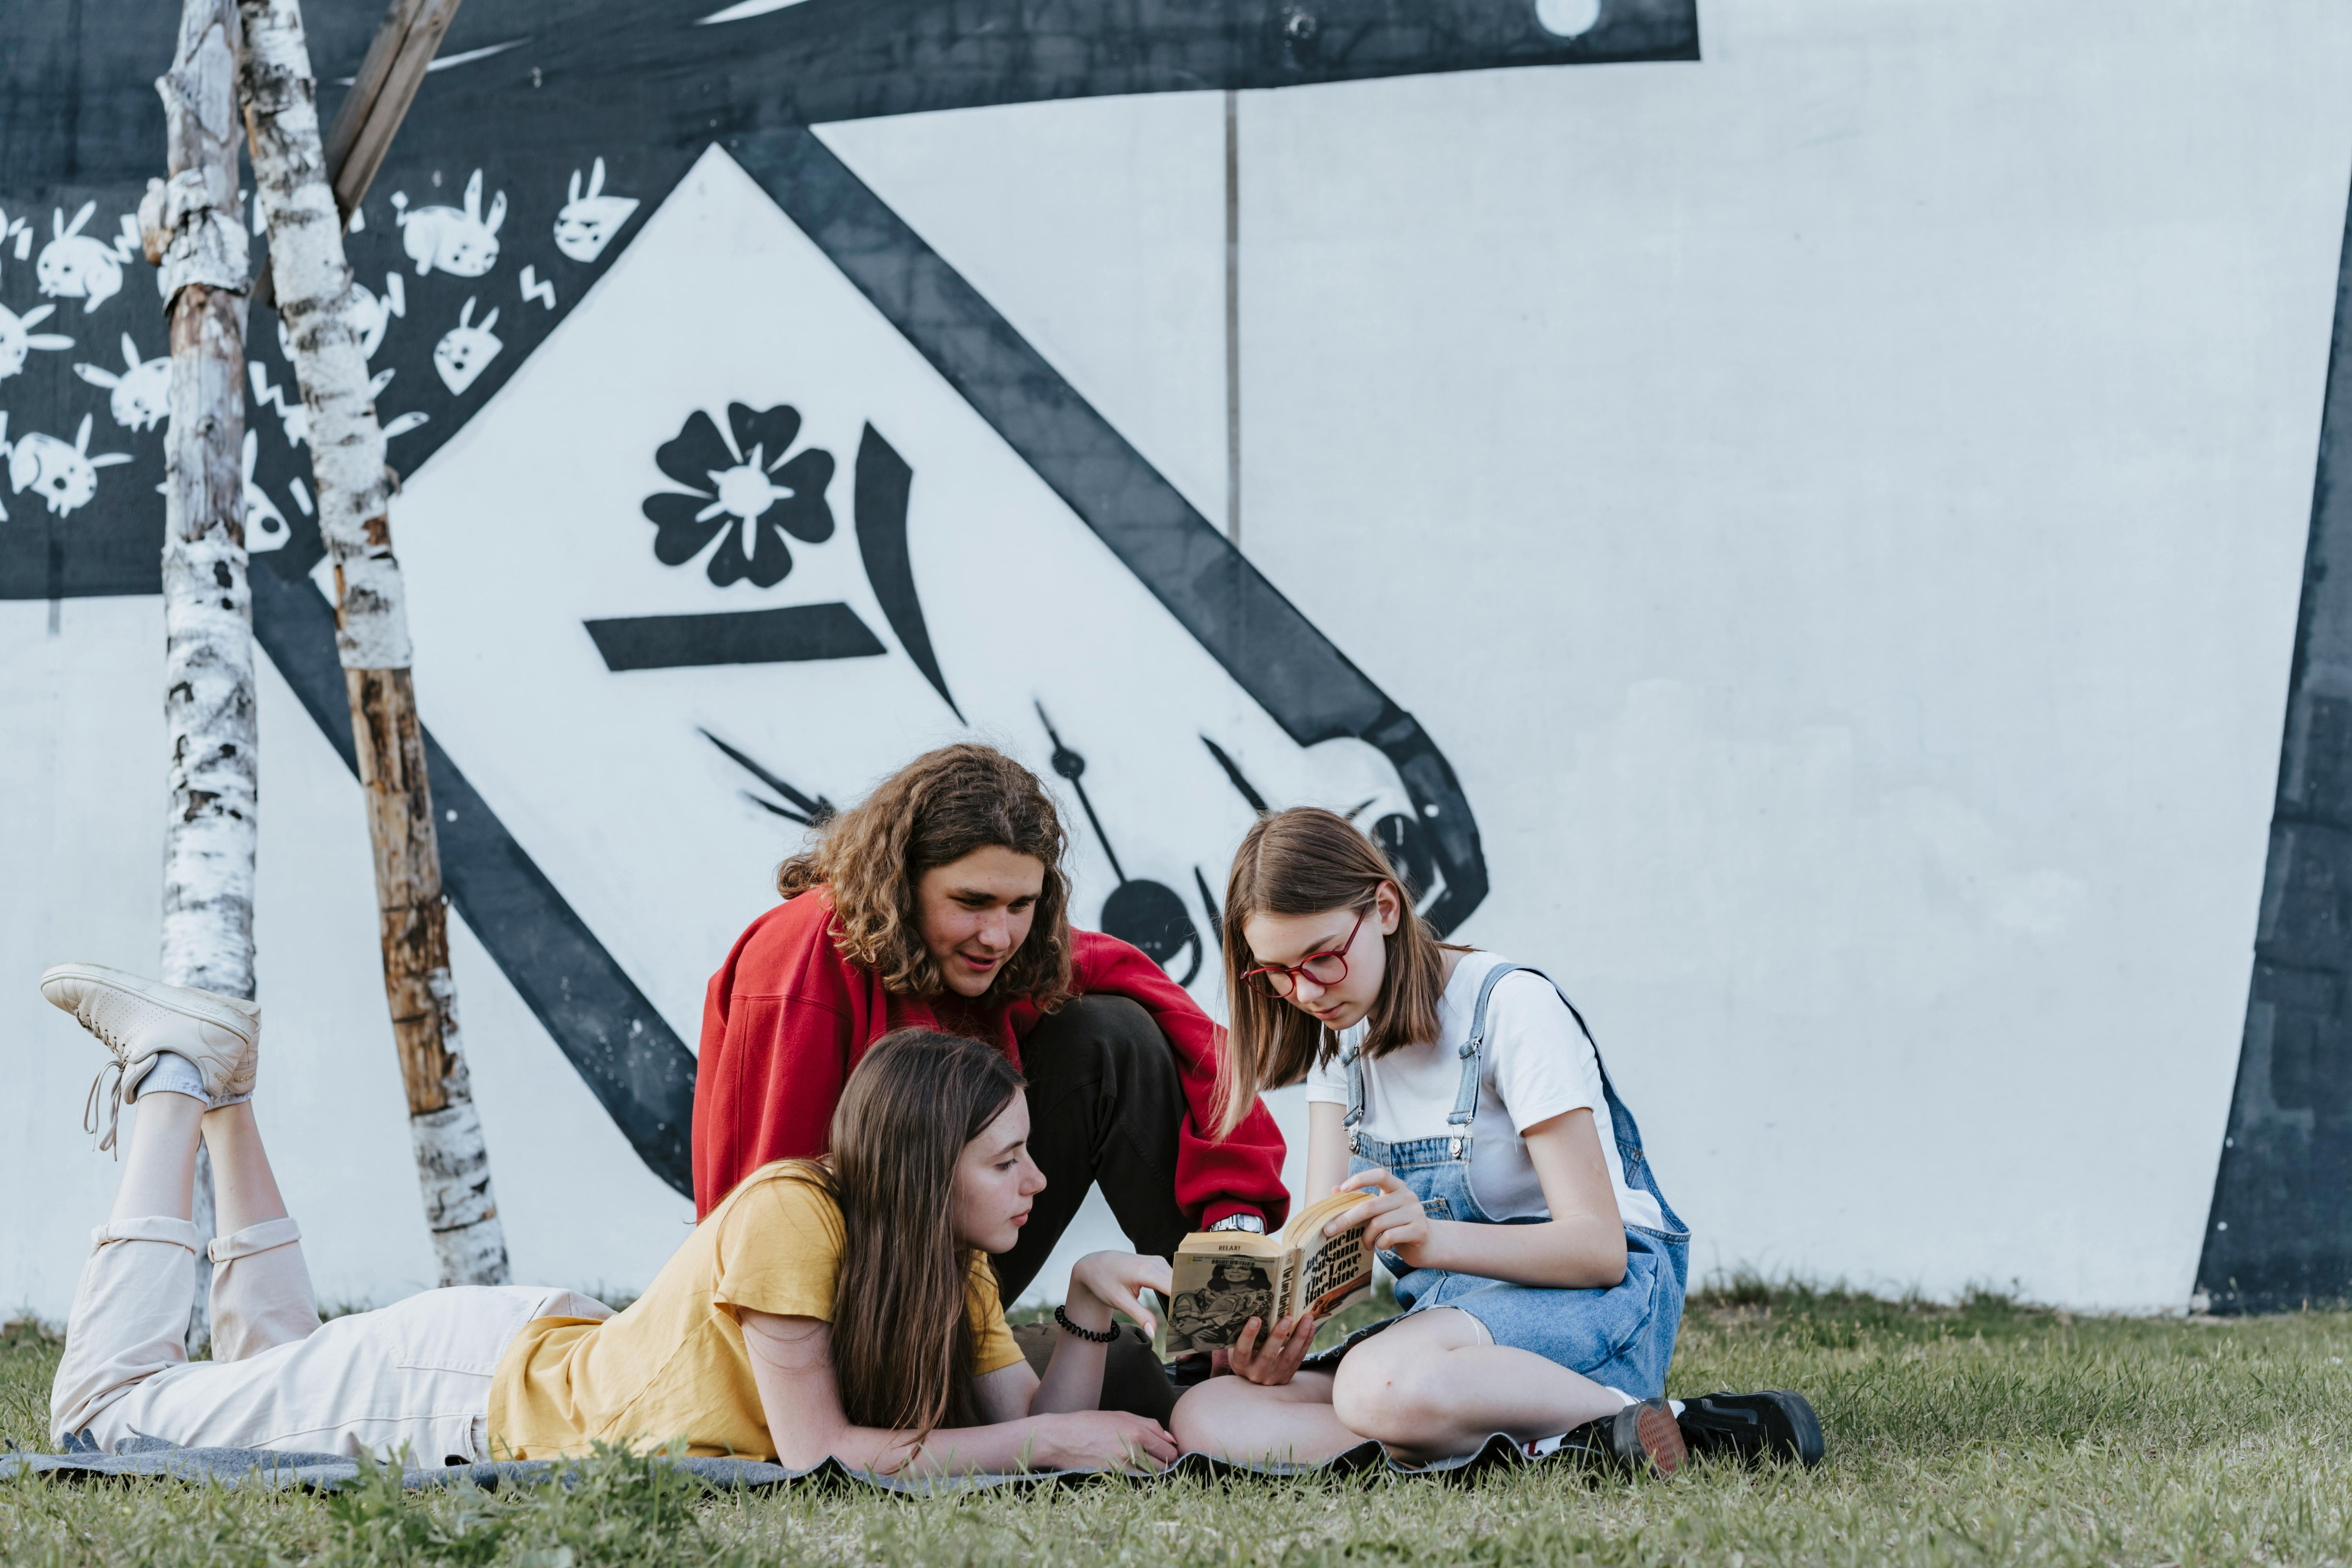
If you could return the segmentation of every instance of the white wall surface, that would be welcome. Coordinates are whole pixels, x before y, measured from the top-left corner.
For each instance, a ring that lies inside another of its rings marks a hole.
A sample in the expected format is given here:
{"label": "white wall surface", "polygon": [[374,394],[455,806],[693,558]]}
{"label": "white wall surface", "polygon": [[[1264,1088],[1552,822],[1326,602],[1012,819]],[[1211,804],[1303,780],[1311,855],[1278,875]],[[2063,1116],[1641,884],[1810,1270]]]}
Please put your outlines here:
{"label": "white wall surface", "polygon": [[[1405,79],[1242,97],[1243,548],[1318,626],[1436,736],[1478,814],[1495,889],[1461,934],[1553,972],[1582,1003],[1695,1241],[1694,1263],[1945,1294],[1984,1282],[2082,1307],[2179,1309],[2189,1294],[2234,1070],[2279,736],[2352,147],[2352,16],[2336,7],[1724,0],[1703,6],[1704,62]],[[1223,517],[1222,100],[1192,95],[978,110],[828,127],[824,139],[1212,519]],[[30,1186],[0,1219],[0,1303],[60,1316],[114,1172],[75,1125],[96,1050],[30,984],[57,958],[152,963],[161,831],[160,606],[102,600],[1,605],[0,1126]],[[612,773],[512,738],[499,683],[576,665],[574,577],[544,543],[530,483],[485,500],[502,447],[614,404],[615,386],[572,386],[559,365],[641,319],[588,301],[472,427],[411,478],[396,522],[414,576],[425,719],[684,1038],[730,933],[759,909],[780,840],[755,813],[677,824],[659,876],[595,854]],[[352,781],[273,673],[264,683],[260,976],[269,1025],[259,1103],[328,1298],[392,1300],[429,1270],[376,964],[362,820]],[[518,1277],[633,1289],[673,1247],[690,1208],[645,1172],[468,934],[455,953],[466,1032]],[[600,698],[583,675],[546,716],[567,733],[751,712],[817,760],[841,691]],[[1083,654],[1185,722],[1228,701],[1144,626]],[[1076,542],[1024,555],[1045,618],[1093,614],[1105,579]],[[660,817],[667,762],[620,777],[611,837]],[[919,684],[885,702],[900,747],[952,724]],[[1231,816],[1177,799],[1171,879]],[[623,378],[619,411],[677,427],[650,374]],[[916,461],[918,479],[993,460],[979,436]],[[992,525],[1062,538],[1050,507],[1006,499]],[[901,415],[907,443],[963,441],[950,410]],[[624,300],[680,205],[598,287]],[[914,410],[929,392],[884,376],[864,406]],[[1006,688],[995,732],[1043,763]],[[867,340],[851,305],[829,305],[848,362]],[[865,741],[814,784],[880,771]],[[742,244],[792,246],[744,207]],[[667,321],[680,353],[730,353]],[[543,590],[562,600],[540,627],[520,603]]]}

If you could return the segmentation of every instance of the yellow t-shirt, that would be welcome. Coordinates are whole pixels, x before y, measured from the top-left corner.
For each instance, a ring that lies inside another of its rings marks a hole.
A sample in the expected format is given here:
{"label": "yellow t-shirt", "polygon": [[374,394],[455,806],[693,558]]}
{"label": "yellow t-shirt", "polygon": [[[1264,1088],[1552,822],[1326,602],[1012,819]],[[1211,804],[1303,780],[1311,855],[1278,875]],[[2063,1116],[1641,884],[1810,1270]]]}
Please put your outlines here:
{"label": "yellow t-shirt", "polygon": [[[682,1436],[690,1455],[771,1458],[775,1455],[740,1323],[731,1308],[831,1321],[835,1268],[845,1238],[838,1207],[798,1163],[778,1162],[751,1175],[700,1224],[634,1305],[607,1321],[551,1317],[532,1321],[505,1350],[492,1380],[488,1415],[492,1453],[498,1458],[540,1458],[583,1453],[597,1439],[638,1449],[657,1449]],[[976,1344],[975,1374],[992,1373],[1024,1359],[1005,1323],[992,1269],[977,1254],[967,1284],[968,1310]]]}

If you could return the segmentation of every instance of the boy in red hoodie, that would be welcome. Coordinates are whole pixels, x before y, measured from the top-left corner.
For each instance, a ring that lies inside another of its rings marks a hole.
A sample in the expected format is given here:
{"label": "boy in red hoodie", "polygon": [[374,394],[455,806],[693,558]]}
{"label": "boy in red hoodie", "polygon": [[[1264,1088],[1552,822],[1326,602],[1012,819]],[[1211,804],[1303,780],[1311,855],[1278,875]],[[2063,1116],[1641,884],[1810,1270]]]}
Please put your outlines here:
{"label": "boy in red hoodie", "polygon": [[1069,926],[1065,834],[1051,800],[1030,771],[990,747],[961,743],[919,757],[823,828],[821,839],[779,868],[780,904],[751,924],[709,984],[701,1038],[692,1137],[698,1215],[706,1215],[743,1178],[770,1161],[822,1154],[841,1088],[867,1047],[891,1029],[919,1025],[993,1043],[1025,1073],[1032,1115],[1031,1155],[1047,1178],[1015,1250],[994,1259],[1003,1300],[1017,1300],[1097,1184],[1137,1252],[1166,1256],[1194,1227],[1274,1228],[1286,1213],[1282,1138],[1261,1104],[1222,1140],[1215,1100],[1224,1032],[1147,955],[1118,939]]}

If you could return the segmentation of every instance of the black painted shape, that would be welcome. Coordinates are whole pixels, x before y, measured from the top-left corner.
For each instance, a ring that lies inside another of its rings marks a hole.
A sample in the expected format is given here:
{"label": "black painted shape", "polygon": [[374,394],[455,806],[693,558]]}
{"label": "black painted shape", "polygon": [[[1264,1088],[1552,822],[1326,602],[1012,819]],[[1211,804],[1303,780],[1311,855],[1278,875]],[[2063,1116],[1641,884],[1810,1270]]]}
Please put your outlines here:
{"label": "black painted shape", "polygon": [[[706,146],[772,127],[969,106],[1143,92],[1276,87],[1469,69],[1697,58],[1696,0],[1604,0],[1595,26],[1572,40],[1544,32],[1528,0],[1108,0],[1041,5],[1034,0],[811,0],[741,23],[698,26],[717,0],[481,0],[459,12],[441,49],[445,59],[521,38],[521,46],[429,75],[369,196],[366,226],[346,242],[361,282],[381,291],[388,270],[404,275],[409,313],[393,322],[372,364],[395,373],[379,411],[426,418],[392,441],[389,462],[412,473],[486,405],[606,270]],[[166,0],[115,0],[101,13],[78,0],[0,5],[0,205],[47,241],[50,209],[98,202],[89,232],[103,238],[137,205],[164,135],[153,79],[166,65],[179,8]],[[39,353],[0,390],[13,429],[70,438],[82,414],[95,413],[100,449],[127,451],[133,464],[106,470],[97,500],[63,519],[25,505],[0,531],[0,599],[158,592],[160,429],[115,437],[104,392],[75,378],[67,362],[111,364],[123,331],[149,358],[166,352],[152,270],[127,263],[121,296],[85,321],[71,299],[44,328],[77,337],[72,351]],[[413,272],[389,201],[404,191],[412,211],[454,203],[475,168],[508,203],[496,268],[478,279]],[[286,513],[288,576],[305,574],[324,553],[312,521],[287,507],[294,481],[310,482],[308,453],[283,439],[275,412],[249,400],[247,426],[263,432],[255,479]],[[551,237],[578,174],[596,156],[607,163],[606,191],[641,202],[593,262],[562,255]],[[377,27],[374,6],[317,6],[305,17],[328,118]],[[501,351],[458,393],[439,381],[431,351],[470,298],[500,314]],[[293,378],[275,346],[275,314],[255,311],[247,345],[286,398]],[[0,302],[20,312],[42,302],[12,250],[0,268]],[[517,288],[523,266],[557,289],[551,310]]]}
{"label": "black painted shape", "polygon": [[1097,920],[1102,930],[1132,944],[1162,965],[1190,946],[1192,962],[1179,984],[1189,987],[1202,965],[1202,942],[1178,894],[1165,885],[1147,879],[1130,879],[1124,871],[1082,781],[1087,765],[1084,756],[1065,743],[1039,702],[1035,709],[1052,744],[1052,765],[1056,773],[1071,784],[1118,881],[1102,908]]}
{"label": "black painted shape", "polygon": [[599,619],[583,623],[610,670],[614,672],[688,667],[810,661],[884,655],[887,650],[847,604],[834,602],[761,610]]}
{"label": "black painted shape", "polygon": [[1051,764],[1057,774],[1071,784],[1119,883],[1124,884],[1128,879],[1083,783],[1083,775],[1087,765],[1084,756],[1064,742],[1039,701],[1034,705],[1052,745]]}
{"label": "black painted shape", "polygon": [[1261,793],[1246,779],[1236,762],[1214,741],[1203,734],[1202,742],[1234,787],[1255,812],[1263,816],[1273,809]]}
{"label": "black painted shape", "polygon": [[[786,536],[812,544],[829,540],[835,527],[824,495],[835,468],[832,454],[815,447],[791,451],[803,423],[797,410],[787,405],[759,411],[737,401],[729,405],[727,434],[705,409],[693,410],[677,436],[656,448],[656,466],[678,489],[646,496],[640,511],[657,526],[653,553],[664,565],[683,566],[709,548],[705,574],[713,584],[723,588],[744,579],[761,588],[774,586],[791,573],[793,564]],[[727,475],[747,474],[761,483],[765,495],[730,496]]]}
{"label": "black painted shape", "polygon": [[[445,888],[456,908],[648,1168],[682,1195],[692,1195],[690,1146],[696,1059],[427,731],[425,742],[441,848]],[[345,682],[336,652],[332,610],[310,583],[262,569],[252,573],[256,637],[310,716],[356,775]]]}
{"label": "black painted shape", "polygon": [[909,658],[961,721],[964,718],[950,694],[931,645],[913,576],[907,529],[913,470],[869,423],[865,426],[856,462],[853,487],[854,529],[865,570],[887,619]]}
{"label": "black painted shape", "polygon": [[2352,1300],[2352,1022],[2345,1009],[2352,975],[2352,219],[2348,219],[2339,272],[2331,354],[2265,879],[2254,938],[2254,961],[2241,1058],[2197,1279],[2215,1312],[2263,1311]]}
{"label": "black painted shape", "polygon": [[611,82],[615,94],[650,99],[663,89],[675,135],[710,127],[724,134],[789,120],[815,123],[1002,103],[1223,89],[1267,89],[1471,69],[1698,59],[1696,0],[1604,0],[1595,26],[1572,39],[1547,32],[1531,0],[1114,0],[1046,5],[1026,0],[806,0],[756,18],[707,26],[650,24],[643,9],[590,8],[535,51],[553,84],[576,72],[609,76],[611,60],[626,58],[636,83]]}
{"label": "black painted shape", "polygon": [[789,806],[772,803],[744,791],[744,797],[772,813],[809,826],[821,826],[837,815],[837,807],[824,795],[808,796],[773,773],[747,754],[704,729],[698,729],[715,747],[790,803]]}
{"label": "black painted shape", "polygon": [[1438,887],[1440,869],[1418,823],[1401,814],[1391,813],[1378,818],[1370,833],[1404,884],[1407,894],[1417,908],[1423,898]]}
{"label": "black painted shape", "polygon": [[1211,929],[1216,933],[1221,948],[1223,943],[1222,917],[1216,898],[1206,879],[1203,870],[1196,865],[1195,869],[1196,888],[1208,916]]}
{"label": "black painted shape", "polygon": [[1121,882],[1106,900],[1099,915],[1101,929],[1138,948],[1164,967],[1180,953],[1190,951],[1189,966],[1176,983],[1188,987],[1198,975],[1203,961],[1203,943],[1188,910],[1173,889],[1154,880],[1139,879]]}
{"label": "black painted shape", "polygon": [[1298,744],[1354,736],[1374,745],[1398,770],[1444,875],[1444,890],[1423,914],[1442,931],[1452,930],[1482,900],[1489,886],[1475,823],[1452,769],[1425,731],[1356,668],[1003,320],[1002,316],[804,127],[783,127],[730,139],[726,145],[785,212]]}

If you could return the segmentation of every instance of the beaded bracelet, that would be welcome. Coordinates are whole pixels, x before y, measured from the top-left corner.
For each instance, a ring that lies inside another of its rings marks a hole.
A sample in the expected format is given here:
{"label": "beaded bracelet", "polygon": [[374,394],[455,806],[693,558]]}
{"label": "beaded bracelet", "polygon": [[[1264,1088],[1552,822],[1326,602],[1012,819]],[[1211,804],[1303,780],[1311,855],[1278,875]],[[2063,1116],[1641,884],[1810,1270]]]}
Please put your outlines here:
{"label": "beaded bracelet", "polygon": [[1101,1331],[1089,1331],[1078,1325],[1070,1319],[1062,1306],[1057,1305],[1054,1310],[1054,1319],[1062,1330],[1087,1342],[1106,1345],[1118,1339],[1119,1331],[1115,1321],[1111,1326]]}

